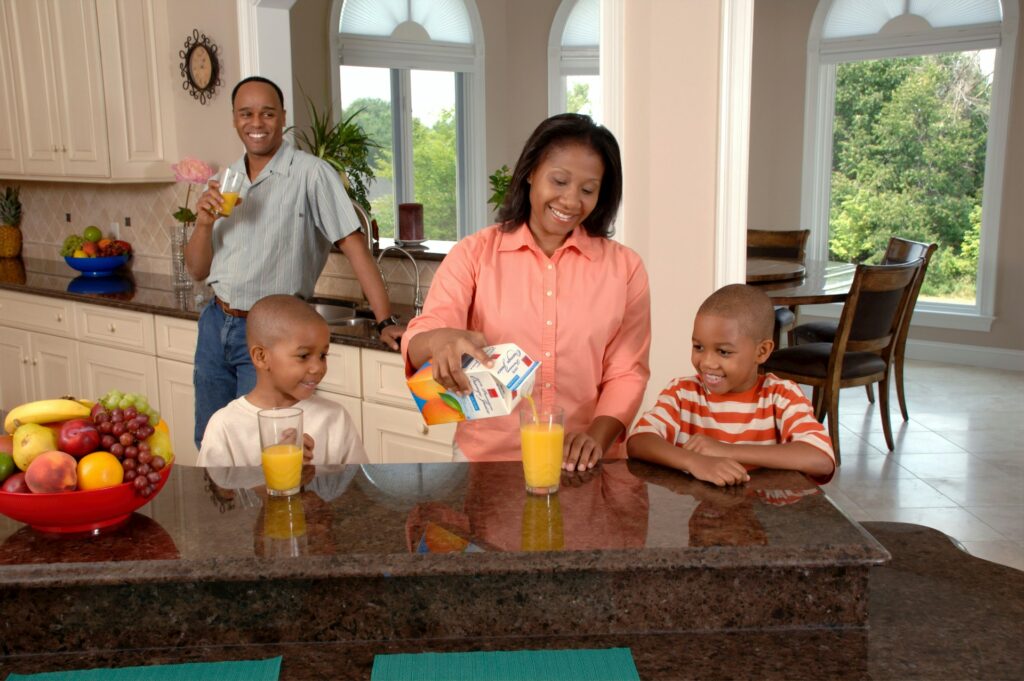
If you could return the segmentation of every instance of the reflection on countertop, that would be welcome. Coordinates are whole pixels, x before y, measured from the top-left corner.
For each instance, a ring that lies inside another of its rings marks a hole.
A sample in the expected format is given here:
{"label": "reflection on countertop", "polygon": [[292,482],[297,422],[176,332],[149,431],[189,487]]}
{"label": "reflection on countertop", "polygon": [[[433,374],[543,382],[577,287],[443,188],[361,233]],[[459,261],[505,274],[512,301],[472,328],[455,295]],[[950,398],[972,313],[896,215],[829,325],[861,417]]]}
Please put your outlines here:
{"label": "reflection on countertop", "polygon": [[[194,283],[190,286],[176,286],[170,275],[121,269],[108,277],[83,277],[61,260],[22,258],[24,280],[19,276],[17,281],[0,281],[0,288],[23,293],[65,299],[146,313],[186,319],[197,320],[201,311],[213,296],[212,290],[204,284]],[[379,350],[392,351],[380,341],[372,324],[331,326],[331,338],[333,342]],[[411,318],[413,307],[395,304],[392,309],[403,320]]]}

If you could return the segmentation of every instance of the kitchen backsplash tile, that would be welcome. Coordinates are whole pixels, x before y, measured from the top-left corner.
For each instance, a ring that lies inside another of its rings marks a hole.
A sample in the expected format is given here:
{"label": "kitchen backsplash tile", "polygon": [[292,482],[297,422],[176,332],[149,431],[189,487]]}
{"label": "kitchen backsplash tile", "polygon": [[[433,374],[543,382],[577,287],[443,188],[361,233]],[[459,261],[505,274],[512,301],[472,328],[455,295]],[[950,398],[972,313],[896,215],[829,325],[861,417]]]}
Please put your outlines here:
{"label": "kitchen backsplash tile", "polygon": [[[60,246],[67,234],[80,233],[88,225],[95,224],[108,234],[111,223],[119,223],[121,238],[132,243],[135,253],[132,266],[135,271],[169,273],[171,269],[170,233],[175,223],[171,216],[185,201],[187,187],[183,184],[139,184],[99,185],[56,182],[22,182],[20,187],[23,210],[24,257],[58,259]],[[315,289],[319,295],[361,298],[362,292],[347,259],[341,253],[332,253]],[[413,265],[405,258],[385,258],[381,265],[389,285],[391,298],[398,303],[413,304],[415,275]],[[424,298],[439,262],[418,260],[422,293]],[[197,194],[194,190],[189,204],[194,207]],[[71,213],[71,223],[66,222],[66,213]],[[125,217],[130,218],[131,226],[125,226]]]}

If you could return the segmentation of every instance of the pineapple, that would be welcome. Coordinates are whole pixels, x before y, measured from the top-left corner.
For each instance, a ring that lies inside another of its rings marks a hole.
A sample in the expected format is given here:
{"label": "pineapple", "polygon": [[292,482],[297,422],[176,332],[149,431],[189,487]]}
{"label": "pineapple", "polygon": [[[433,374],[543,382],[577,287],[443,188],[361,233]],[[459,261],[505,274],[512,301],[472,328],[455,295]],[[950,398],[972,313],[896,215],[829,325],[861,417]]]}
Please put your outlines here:
{"label": "pineapple", "polygon": [[0,282],[7,283],[22,284],[26,284],[26,272],[22,258],[0,258]]}
{"label": "pineapple", "polygon": [[0,195],[0,258],[8,258],[20,256],[22,244],[22,236],[19,226],[21,219],[21,205],[18,188],[7,187],[4,193]]}

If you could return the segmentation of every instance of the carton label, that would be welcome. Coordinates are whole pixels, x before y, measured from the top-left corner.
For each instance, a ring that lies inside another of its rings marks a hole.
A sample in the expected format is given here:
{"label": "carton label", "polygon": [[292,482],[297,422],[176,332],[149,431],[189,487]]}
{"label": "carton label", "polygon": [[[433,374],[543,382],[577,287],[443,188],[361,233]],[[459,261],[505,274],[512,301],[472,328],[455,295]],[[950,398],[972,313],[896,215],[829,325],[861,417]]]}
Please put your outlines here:
{"label": "carton label", "polygon": [[537,369],[541,363],[528,355],[513,342],[485,347],[485,351],[495,363],[489,368],[468,355],[464,356],[462,367],[470,383],[472,392],[465,396],[450,393],[433,379],[431,363],[427,362],[406,381],[425,422],[430,425],[500,416],[511,414],[524,394],[531,393]]}

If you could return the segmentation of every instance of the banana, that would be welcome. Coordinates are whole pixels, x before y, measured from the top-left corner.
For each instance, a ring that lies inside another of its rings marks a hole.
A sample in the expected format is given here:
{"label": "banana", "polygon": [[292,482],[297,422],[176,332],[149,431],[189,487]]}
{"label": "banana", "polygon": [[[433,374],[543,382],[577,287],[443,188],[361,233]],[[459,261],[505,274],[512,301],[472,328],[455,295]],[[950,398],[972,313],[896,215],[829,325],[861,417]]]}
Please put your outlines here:
{"label": "banana", "polygon": [[7,413],[4,423],[4,430],[12,435],[18,426],[28,423],[37,423],[41,424],[64,421],[76,418],[86,418],[90,416],[90,408],[75,400],[61,398],[57,399],[40,400],[20,405]]}

